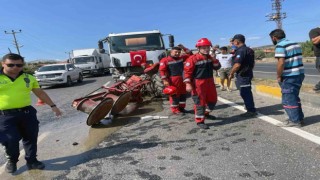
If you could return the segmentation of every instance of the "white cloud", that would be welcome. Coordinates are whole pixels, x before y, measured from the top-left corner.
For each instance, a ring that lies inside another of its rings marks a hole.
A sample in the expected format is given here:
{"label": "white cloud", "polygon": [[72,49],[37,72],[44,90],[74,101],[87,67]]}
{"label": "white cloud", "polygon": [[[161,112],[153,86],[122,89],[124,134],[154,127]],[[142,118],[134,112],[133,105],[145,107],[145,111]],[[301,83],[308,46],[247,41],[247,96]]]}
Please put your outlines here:
{"label": "white cloud", "polygon": [[262,38],[258,36],[254,36],[252,37],[248,37],[247,40],[258,40]]}
{"label": "white cloud", "polygon": [[222,37],[220,38],[218,38],[222,41],[226,40],[226,38]]}

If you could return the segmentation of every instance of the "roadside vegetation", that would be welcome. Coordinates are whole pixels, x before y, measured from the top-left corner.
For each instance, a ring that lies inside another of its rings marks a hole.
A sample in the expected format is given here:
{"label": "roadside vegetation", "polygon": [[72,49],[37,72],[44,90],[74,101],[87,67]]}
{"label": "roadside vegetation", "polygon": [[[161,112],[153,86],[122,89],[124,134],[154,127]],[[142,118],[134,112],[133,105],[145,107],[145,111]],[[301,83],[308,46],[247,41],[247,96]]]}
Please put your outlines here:
{"label": "roadside vegetation", "polygon": [[[265,47],[255,48],[254,47],[255,53],[255,59],[257,60],[261,60],[265,58],[273,58],[274,56],[274,46],[263,46]],[[312,50],[312,46],[313,46],[311,41],[308,41],[300,43],[301,47],[302,47],[303,57],[314,57],[314,54]]]}

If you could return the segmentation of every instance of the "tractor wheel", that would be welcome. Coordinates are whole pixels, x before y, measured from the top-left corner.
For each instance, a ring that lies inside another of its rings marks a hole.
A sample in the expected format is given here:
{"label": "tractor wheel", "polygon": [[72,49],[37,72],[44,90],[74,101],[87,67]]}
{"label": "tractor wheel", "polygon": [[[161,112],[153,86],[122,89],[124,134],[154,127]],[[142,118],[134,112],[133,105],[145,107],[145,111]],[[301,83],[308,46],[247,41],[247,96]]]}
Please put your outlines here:
{"label": "tractor wheel", "polygon": [[72,86],[72,81],[69,75],[67,78],[66,86],[68,87]]}
{"label": "tractor wheel", "polygon": [[162,92],[164,88],[164,86],[160,77],[158,74],[154,74],[151,78],[152,85],[151,83],[151,85],[152,91],[155,97],[161,97],[163,96],[163,92]]}
{"label": "tractor wheel", "polygon": [[77,81],[79,83],[83,82],[83,75],[81,74],[79,74],[79,77]]}

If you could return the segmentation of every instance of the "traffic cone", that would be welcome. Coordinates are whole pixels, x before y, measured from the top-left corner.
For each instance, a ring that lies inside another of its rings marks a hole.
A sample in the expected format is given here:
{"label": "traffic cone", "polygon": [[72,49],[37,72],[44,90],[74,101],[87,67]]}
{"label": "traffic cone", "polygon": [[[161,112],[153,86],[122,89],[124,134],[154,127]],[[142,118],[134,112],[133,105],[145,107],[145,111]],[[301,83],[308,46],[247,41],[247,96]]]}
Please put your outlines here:
{"label": "traffic cone", "polygon": [[38,106],[40,106],[45,105],[45,104],[39,97],[38,100],[36,104]]}

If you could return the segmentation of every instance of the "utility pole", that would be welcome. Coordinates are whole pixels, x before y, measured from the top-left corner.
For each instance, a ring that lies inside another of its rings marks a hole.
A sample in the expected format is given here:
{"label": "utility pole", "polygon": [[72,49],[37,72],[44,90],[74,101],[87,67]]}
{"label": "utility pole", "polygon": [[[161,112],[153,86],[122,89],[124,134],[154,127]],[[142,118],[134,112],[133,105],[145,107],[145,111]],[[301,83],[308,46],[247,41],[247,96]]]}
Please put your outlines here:
{"label": "utility pole", "polygon": [[275,10],[276,12],[270,14],[265,17],[269,17],[268,21],[275,21],[277,25],[278,30],[279,29],[282,29],[282,19],[285,19],[287,17],[285,11],[283,14],[281,11],[282,7],[281,2],[285,0],[270,0],[273,2],[272,5],[272,10]]}
{"label": "utility pole", "polygon": [[64,53],[68,54],[69,59],[68,60],[68,64],[71,60],[71,56],[72,52],[66,52]]}
{"label": "utility pole", "polygon": [[17,33],[21,33],[21,30],[20,30],[17,32],[13,30],[12,31],[11,33],[10,33],[6,31],[4,31],[6,35],[7,34],[12,34],[14,38],[14,43],[16,47],[18,53],[20,56],[19,46],[17,41],[16,38],[15,34]]}

